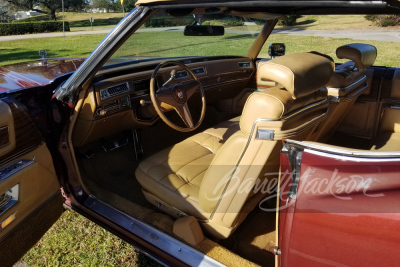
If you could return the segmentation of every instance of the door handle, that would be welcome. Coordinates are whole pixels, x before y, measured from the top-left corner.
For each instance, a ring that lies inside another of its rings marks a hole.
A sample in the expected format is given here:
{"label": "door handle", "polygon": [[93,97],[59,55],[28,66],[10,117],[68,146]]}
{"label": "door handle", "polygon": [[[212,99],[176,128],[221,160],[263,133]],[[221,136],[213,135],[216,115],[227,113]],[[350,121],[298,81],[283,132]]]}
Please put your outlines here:
{"label": "door handle", "polygon": [[15,185],[4,193],[0,195],[0,216],[6,211],[13,206],[18,202],[19,194],[19,184],[17,184]]}
{"label": "door handle", "polygon": [[1,195],[0,196],[0,212],[2,211],[3,207],[4,207],[12,200],[12,196],[10,195],[6,195],[5,193]]}

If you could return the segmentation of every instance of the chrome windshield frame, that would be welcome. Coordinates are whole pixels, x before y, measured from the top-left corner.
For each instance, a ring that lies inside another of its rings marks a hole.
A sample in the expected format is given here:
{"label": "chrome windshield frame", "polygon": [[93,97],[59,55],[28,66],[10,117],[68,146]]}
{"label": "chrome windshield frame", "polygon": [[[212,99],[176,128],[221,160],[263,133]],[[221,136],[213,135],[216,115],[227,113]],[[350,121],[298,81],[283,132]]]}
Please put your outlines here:
{"label": "chrome windshield frame", "polygon": [[74,105],[77,94],[77,90],[83,86],[101,67],[109,58],[118,47],[143,23],[146,18],[152,14],[152,9],[148,7],[137,7],[131,11],[128,15],[119,22],[93,51],[78,69],[62,84],[54,91],[55,99]]}

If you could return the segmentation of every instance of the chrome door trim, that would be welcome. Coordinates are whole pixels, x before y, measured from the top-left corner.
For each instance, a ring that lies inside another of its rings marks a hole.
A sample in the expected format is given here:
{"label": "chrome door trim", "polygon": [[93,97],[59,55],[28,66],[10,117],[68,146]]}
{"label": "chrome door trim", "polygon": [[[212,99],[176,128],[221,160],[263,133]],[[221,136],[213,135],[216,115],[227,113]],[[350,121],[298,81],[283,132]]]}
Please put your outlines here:
{"label": "chrome door trim", "polygon": [[161,249],[174,257],[191,266],[201,266],[205,267],[212,266],[224,266],[224,265],[189,246],[166,234],[145,223],[122,212],[105,203],[93,196],[91,196],[85,200],[84,205],[94,211],[123,228],[127,230],[151,244]]}
{"label": "chrome door trim", "polygon": [[[292,144],[303,147],[305,149],[313,150],[313,151],[332,155],[332,154],[340,156],[350,157],[365,158],[370,161],[375,161],[380,159],[385,158],[385,161],[399,161],[400,155],[400,151],[376,151],[362,150],[330,146],[320,143],[303,141],[299,141],[288,139],[287,138],[286,143]],[[388,159],[392,158],[392,160]]]}

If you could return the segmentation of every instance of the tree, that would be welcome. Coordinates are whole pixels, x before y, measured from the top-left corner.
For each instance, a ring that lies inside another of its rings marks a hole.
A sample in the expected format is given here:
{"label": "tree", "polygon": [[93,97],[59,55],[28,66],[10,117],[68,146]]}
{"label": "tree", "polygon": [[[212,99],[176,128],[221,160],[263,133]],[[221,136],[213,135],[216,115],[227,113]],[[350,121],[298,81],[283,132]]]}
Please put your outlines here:
{"label": "tree", "polygon": [[112,9],[114,3],[112,1],[108,0],[93,0],[92,2],[92,6],[95,8],[101,9],[105,9],[107,13]]}
{"label": "tree", "polygon": [[6,22],[8,19],[8,12],[9,10],[8,3],[0,0],[0,22]]}
{"label": "tree", "polygon": [[[125,12],[129,12],[136,7],[135,5],[137,1],[138,0],[124,0],[123,3]],[[122,8],[121,1],[118,0],[114,3],[113,8],[114,10],[120,12],[122,12]]]}
{"label": "tree", "polygon": [[[53,20],[56,20],[56,12],[62,10],[62,0],[3,0],[11,6],[17,10],[30,10],[40,12],[45,14],[49,14]],[[76,9],[78,8],[80,10],[87,5],[88,5],[87,0],[64,0],[64,10]]]}

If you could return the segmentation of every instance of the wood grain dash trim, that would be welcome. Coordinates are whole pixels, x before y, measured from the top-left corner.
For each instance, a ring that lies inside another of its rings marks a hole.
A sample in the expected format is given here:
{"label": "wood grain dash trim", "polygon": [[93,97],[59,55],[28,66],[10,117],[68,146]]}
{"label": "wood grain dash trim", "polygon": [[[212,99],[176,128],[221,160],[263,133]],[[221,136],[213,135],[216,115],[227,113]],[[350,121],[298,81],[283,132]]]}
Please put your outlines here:
{"label": "wood grain dash trim", "polygon": [[2,101],[8,104],[10,108],[13,115],[14,121],[15,134],[16,146],[14,150],[0,157],[0,166],[7,162],[11,159],[19,155],[23,154],[39,145],[44,142],[44,138],[29,114],[25,111],[21,104],[17,103],[12,99],[8,98],[3,98]]}

